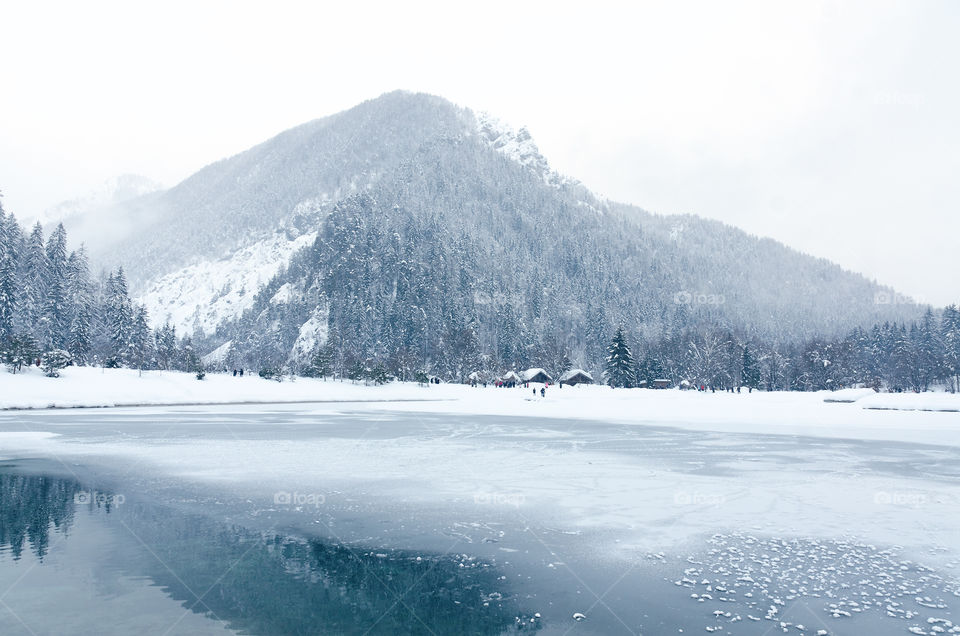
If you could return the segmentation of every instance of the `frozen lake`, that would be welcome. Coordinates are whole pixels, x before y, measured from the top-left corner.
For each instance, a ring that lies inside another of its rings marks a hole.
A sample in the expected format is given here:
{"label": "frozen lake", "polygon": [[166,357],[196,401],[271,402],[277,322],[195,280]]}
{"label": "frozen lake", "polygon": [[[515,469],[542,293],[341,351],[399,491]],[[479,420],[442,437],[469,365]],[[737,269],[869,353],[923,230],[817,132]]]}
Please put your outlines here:
{"label": "frozen lake", "polygon": [[960,603],[960,449],[954,446],[725,432],[568,419],[409,412],[383,404],[196,407],[0,413],[0,634],[252,633],[256,634],[501,633],[521,628],[547,634],[657,634],[717,632],[727,634],[957,634],[955,607]]}

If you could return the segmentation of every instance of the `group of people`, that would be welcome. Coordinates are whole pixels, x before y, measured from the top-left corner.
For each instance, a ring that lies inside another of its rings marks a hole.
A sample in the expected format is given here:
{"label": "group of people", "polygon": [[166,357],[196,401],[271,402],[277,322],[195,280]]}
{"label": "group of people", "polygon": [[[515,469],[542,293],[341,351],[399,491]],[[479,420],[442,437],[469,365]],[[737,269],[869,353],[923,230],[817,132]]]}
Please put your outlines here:
{"label": "group of people", "polygon": [[[710,392],[715,393],[718,387],[714,386],[707,386],[703,384],[700,384],[699,387],[696,387],[699,391],[704,392],[709,390]],[[721,390],[732,393],[741,393],[741,386],[737,386],[735,387],[721,387]],[[752,393],[752,387],[748,387],[749,392]]]}

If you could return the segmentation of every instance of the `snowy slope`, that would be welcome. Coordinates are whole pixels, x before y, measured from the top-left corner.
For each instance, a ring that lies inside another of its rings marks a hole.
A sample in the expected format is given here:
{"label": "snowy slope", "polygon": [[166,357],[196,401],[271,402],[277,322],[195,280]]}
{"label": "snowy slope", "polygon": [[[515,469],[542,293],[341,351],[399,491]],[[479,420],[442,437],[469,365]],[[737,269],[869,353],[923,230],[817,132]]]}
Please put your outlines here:
{"label": "snowy slope", "polygon": [[[549,306],[574,306],[562,324],[579,330],[588,306],[612,312],[608,319],[635,321],[654,331],[692,315],[697,320],[735,324],[764,333],[779,333],[784,323],[793,326],[786,338],[843,331],[853,326],[915,317],[914,306],[875,303],[878,287],[864,278],[723,225],[694,217],[682,218],[683,235],[674,229],[678,221],[602,199],[577,182],[553,171],[526,129],[515,129],[490,115],[473,113],[435,96],[395,92],[284,132],[237,155],[213,163],[172,188],[72,217],[66,228],[73,241],[86,243],[94,269],[124,266],[132,291],[146,304],[155,326],[169,318],[183,334],[197,327],[207,334],[252,306],[254,296],[290,259],[308,234],[321,232],[333,208],[353,205],[359,195],[369,195],[369,214],[358,231],[368,236],[371,227],[389,227],[399,248],[422,244],[424,251],[408,263],[420,269],[411,281],[417,285],[440,271],[425,245],[463,261],[464,284],[492,287],[501,264],[509,263],[511,297],[501,289],[483,289],[482,297],[522,298],[545,295]],[[315,281],[278,281],[305,283],[287,287],[275,300],[295,306],[292,312],[278,314],[285,335],[284,346],[290,345],[312,307],[299,307],[288,291],[308,289]],[[678,307],[677,295],[702,293],[722,294],[725,304]],[[373,271],[381,272],[392,247],[368,256]],[[408,233],[412,225],[445,217],[437,232],[426,224],[419,235]],[[538,316],[517,316],[527,324],[547,324]],[[349,246],[330,245],[327,252]]]}
{"label": "snowy slope", "polygon": [[191,333],[198,327],[205,334],[212,334],[223,320],[236,318],[253,305],[253,299],[260,289],[286,265],[294,252],[312,243],[317,235],[313,232],[290,239],[281,233],[243,248],[226,258],[215,260],[207,260],[180,269],[151,282],[138,300],[146,306],[153,325],[158,326],[168,321],[182,333]]}
{"label": "snowy slope", "polygon": [[577,182],[554,171],[550,168],[546,159],[540,152],[530,133],[526,127],[521,127],[518,131],[502,120],[487,113],[478,113],[476,117],[478,133],[490,146],[508,158],[538,174],[547,184],[554,185],[572,184]]}

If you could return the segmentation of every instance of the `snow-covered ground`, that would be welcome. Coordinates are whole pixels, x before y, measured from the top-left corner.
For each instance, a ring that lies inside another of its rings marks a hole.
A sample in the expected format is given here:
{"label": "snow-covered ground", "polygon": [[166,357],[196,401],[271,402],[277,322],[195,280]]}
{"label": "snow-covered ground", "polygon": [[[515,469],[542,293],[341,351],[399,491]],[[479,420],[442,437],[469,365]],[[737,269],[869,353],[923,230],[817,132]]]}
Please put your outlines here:
{"label": "snow-covered ground", "polygon": [[882,394],[860,389],[832,392],[766,392],[716,393],[672,390],[612,389],[604,386],[548,387],[545,398],[528,388],[505,389],[448,384],[423,386],[396,382],[376,387],[347,381],[300,378],[278,382],[247,373],[243,378],[211,372],[201,382],[188,373],[71,367],[64,370],[61,378],[47,378],[34,368],[19,374],[0,373],[0,409],[161,405],[346,401],[381,403],[393,410],[583,419],[730,432],[799,435],[833,438],[872,439],[960,446],[960,393]]}

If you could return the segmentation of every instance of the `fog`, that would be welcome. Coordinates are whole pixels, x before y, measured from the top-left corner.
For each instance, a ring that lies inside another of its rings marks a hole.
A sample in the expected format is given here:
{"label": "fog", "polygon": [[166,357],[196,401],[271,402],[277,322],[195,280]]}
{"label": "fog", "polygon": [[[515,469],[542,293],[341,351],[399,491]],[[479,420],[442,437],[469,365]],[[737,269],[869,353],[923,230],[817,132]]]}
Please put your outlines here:
{"label": "fog", "polygon": [[694,3],[645,4],[481,3],[452,7],[446,3],[353,3],[331,6],[309,3],[165,3],[146,7],[122,2],[5,5],[0,11],[4,32],[0,42],[0,183],[6,208],[27,219],[61,201],[86,193],[114,175],[136,172],[171,186],[204,165],[247,148],[288,127],[340,110],[395,88],[427,91],[528,127],[552,165],[604,195],[663,213],[689,212],[718,219],[837,262],[935,305],[960,301],[955,255],[960,252],[960,222],[956,217],[960,97],[955,75],[960,5],[949,2],[888,2]]}

